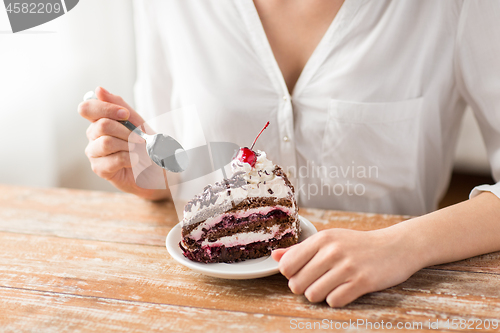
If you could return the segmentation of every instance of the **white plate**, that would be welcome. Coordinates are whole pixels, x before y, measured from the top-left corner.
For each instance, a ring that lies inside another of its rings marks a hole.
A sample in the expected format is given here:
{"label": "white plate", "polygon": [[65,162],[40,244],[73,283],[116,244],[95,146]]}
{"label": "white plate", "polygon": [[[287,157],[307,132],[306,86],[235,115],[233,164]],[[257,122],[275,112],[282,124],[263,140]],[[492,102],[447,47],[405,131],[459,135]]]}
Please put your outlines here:
{"label": "white plate", "polygon": [[[228,279],[253,279],[272,275],[278,273],[278,263],[269,256],[256,259],[246,260],[241,262],[228,264],[224,263],[200,263],[189,260],[183,254],[179,246],[181,239],[181,226],[179,222],[169,233],[166,239],[166,247],[171,256],[179,263],[197,272],[210,276]],[[299,219],[302,232],[298,242],[300,242],[318,232],[313,224],[303,217],[299,215]]]}

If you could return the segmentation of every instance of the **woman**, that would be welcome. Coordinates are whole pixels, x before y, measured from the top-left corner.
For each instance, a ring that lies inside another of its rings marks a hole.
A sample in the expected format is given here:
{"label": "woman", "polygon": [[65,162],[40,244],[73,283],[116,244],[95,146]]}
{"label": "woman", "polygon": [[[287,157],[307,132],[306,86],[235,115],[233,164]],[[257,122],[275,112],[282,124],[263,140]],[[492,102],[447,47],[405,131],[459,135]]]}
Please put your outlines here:
{"label": "woman", "polygon": [[[495,179],[500,179],[500,32],[496,19],[500,13],[500,3],[496,1],[478,2],[463,0],[432,1],[300,0],[257,0],[219,1],[136,1],[138,66],[137,97],[138,108],[145,119],[189,105],[196,105],[206,141],[228,141],[246,145],[266,120],[272,122],[259,144],[276,163],[285,166],[296,189],[300,206],[421,216],[388,228],[366,232],[341,229],[325,230],[291,248],[275,250],[272,254],[293,293],[304,294],[312,303],[326,300],[331,307],[343,306],[366,293],[386,288],[402,282],[421,268],[500,250],[500,184],[475,187],[470,200],[434,212],[450,178],[454,148],[465,104],[471,105],[483,133]],[[119,97],[99,88],[96,92],[99,100],[81,103],[79,113],[92,122],[88,130],[89,144],[86,151],[94,171],[120,189],[151,200],[168,199],[168,190],[147,190],[136,185],[132,173],[127,140],[129,132],[115,120],[126,119],[141,125],[144,119]],[[192,135],[188,124],[175,124],[172,130],[181,143]]]}

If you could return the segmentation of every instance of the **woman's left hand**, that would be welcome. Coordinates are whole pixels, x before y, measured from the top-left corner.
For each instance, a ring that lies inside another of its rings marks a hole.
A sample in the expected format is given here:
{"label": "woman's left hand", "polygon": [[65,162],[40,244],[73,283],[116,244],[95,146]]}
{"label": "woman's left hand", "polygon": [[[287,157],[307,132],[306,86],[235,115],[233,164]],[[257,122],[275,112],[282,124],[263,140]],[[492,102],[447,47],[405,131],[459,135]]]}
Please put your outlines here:
{"label": "woman's left hand", "polygon": [[330,229],[319,232],[300,243],[285,249],[278,249],[272,252],[273,259],[279,262],[279,271],[290,280],[288,284],[294,294],[303,294],[310,302],[320,302],[326,299],[327,303],[332,307],[341,307],[367,293],[384,289],[400,283],[407,279],[420,268],[419,254],[412,249],[412,239],[406,239],[400,228],[391,227],[372,231],[358,231],[346,229]]}

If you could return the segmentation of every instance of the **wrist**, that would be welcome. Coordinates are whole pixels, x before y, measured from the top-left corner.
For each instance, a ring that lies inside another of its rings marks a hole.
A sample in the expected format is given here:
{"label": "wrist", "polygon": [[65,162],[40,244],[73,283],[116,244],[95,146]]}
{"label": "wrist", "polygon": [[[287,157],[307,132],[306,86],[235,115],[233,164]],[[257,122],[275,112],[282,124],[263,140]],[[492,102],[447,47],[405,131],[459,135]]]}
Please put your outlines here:
{"label": "wrist", "polygon": [[383,236],[394,252],[393,255],[398,257],[400,265],[408,270],[411,274],[425,267],[429,266],[429,247],[423,242],[424,238],[419,236],[415,231],[413,227],[413,218],[410,224],[410,220],[399,223],[390,227],[377,230],[384,235]]}
{"label": "wrist", "polygon": [[436,238],[437,234],[433,234],[432,229],[428,228],[429,224],[433,224],[433,218],[428,215],[423,215],[400,223],[400,229],[408,243],[411,250],[415,255],[416,260],[421,269],[439,263],[440,250],[439,245],[439,239]]}

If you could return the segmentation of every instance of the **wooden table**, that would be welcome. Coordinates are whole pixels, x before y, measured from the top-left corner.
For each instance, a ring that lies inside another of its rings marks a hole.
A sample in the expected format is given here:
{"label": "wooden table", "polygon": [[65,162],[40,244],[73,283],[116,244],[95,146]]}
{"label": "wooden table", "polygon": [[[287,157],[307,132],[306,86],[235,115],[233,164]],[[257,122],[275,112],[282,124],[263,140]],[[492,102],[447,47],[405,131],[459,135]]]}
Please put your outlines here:
{"label": "wooden table", "polygon": [[[194,272],[178,264],[169,255],[164,245],[167,233],[177,222],[173,205],[169,203],[150,203],[130,195],[61,189],[40,189],[6,186],[0,186],[0,332],[76,332],[81,331],[124,332],[128,331],[141,332],[282,332],[311,331],[300,327],[328,322],[328,328],[350,323],[372,322],[372,326],[402,323],[422,322],[423,328],[418,331],[437,331],[426,326],[439,320],[442,329],[448,319],[452,331],[473,331],[459,326],[460,320],[481,323],[481,331],[500,331],[492,328],[485,330],[486,322],[500,319],[500,253],[494,253],[450,264],[427,268],[418,272],[407,281],[390,289],[366,295],[342,309],[330,309],[326,303],[312,304],[303,297],[291,293],[283,276],[279,275],[253,280],[227,280],[208,277]],[[362,214],[310,209],[301,209],[300,214],[314,223],[318,230],[337,227],[365,230],[386,227],[406,219],[400,216]],[[370,326],[359,326],[359,331],[369,331]]]}

